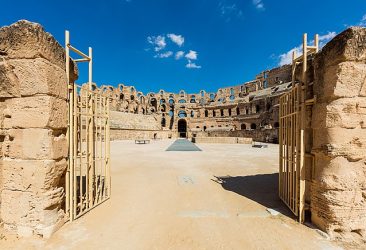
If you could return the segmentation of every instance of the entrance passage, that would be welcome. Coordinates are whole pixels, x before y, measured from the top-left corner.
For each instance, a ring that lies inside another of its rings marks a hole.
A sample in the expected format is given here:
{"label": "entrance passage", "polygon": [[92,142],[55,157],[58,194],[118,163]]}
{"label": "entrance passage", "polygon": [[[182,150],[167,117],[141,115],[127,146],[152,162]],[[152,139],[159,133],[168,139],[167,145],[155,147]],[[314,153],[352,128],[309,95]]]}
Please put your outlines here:
{"label": "entrance passage", "polygon": [[178,133],[180,138],[187,138],[187,124],[186,120],[182,119],[178,121]]}

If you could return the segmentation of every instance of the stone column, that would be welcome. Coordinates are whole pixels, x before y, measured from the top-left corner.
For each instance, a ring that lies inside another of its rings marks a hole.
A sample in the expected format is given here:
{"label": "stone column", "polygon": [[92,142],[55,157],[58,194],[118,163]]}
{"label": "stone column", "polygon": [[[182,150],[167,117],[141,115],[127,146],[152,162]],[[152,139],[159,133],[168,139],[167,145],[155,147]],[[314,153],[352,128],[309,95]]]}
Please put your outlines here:
{"label": "stone column", "polygon": [[3,172],[3,189],[1,193],[1,218],[6,229],[16,232],[19,236],[28,236],[35,234],[48,237],[59,227],[64,223],[65,176],[68,148],[66,136],[68,107],[67,102],[67,83],[65,71],[65,53],[63,48],[50,34],[45,32],[40,25],[26,21],[20,21],[10,26],[2,27],[0,31],[0,95],[2,111],[1,135],[3,139],[1,157]]}
{"label": "stone column", "polygon": [[315,166],[311,190],[311,213],[313,223],[329,233],[333,237],[340,236],[345,239],[350,238],[366,238],[366,97],[366,28],[350,28],[340,34],[325,46],[315,59],[315,73],[314,94],[318,97],[313,109],[312,127],[314,132],[312,152],[315,156]]}

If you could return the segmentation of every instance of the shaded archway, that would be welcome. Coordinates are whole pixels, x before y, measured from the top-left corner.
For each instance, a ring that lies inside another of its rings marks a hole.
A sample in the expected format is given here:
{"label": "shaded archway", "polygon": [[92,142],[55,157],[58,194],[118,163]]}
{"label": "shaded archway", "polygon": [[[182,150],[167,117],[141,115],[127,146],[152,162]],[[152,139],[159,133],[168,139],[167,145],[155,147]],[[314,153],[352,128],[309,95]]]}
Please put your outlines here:
{"label": "shaded archway", "polygon": [[187,123],[185,119],[180,119],[178,122],[178,133],[180,138],[187,138]]}

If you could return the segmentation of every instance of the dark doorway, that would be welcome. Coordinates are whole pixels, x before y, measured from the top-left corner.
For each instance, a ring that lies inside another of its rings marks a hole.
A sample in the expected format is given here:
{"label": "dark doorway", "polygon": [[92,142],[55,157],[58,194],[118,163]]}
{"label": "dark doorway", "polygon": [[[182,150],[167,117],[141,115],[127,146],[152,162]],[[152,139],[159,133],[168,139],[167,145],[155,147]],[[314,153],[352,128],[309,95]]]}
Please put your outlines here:
{"label": "dark doorway", "polygon": [[182,119],[181,118],[178,122],[178,129],[179,137],[183,138],[187,138],[187,124],[186,120]]}

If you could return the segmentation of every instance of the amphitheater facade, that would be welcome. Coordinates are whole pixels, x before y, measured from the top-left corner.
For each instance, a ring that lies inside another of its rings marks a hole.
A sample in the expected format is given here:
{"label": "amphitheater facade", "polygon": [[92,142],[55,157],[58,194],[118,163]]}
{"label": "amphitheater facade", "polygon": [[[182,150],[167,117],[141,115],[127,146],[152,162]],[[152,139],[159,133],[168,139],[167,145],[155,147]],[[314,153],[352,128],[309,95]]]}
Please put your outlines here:
{"label": "amphitheater facade", "polygon": [[183,89],[177,93],[172,93],[161,90],[155,93],[144,94],[134,87],[120,84],[116,87],[109,85],[104,85],[99,89],[111,97],[112,122],[111,126],[113,139],[160,138],[175,138],[179,137],[190,138],[218,137],[241,137],[252,138],[257,141],[278,143],[278,121],[279,97],[291,88],[291,65],[285,66],[262,72],[256,76],[255,80],[231,87],[220,88],[216,93],[210,93],[202,90],[198,93],[186,93]]}

